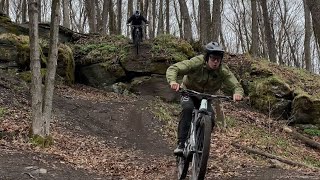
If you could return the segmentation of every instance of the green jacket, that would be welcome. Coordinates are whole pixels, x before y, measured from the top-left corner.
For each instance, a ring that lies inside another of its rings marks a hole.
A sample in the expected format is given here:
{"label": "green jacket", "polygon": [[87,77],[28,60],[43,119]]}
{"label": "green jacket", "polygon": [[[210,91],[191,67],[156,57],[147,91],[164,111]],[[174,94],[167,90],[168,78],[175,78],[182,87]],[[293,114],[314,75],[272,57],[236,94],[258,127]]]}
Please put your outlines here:
{"label": "green jacket", "polygon": [[177,75],[184,75],[182,85],[182,87],[205,93],[214,94],[221,88],[226,94],[231,95],[237,93],[243,96],[243,89],[238,81],[234,75],[229,69],[226,65],[222,64],[219,69],[215,70],[211,70],[207,65],[202,54],[189,60],[185,60],[174,64],[169,67],[166,72],[166,78],[169,83],[173,82],[177,82]]}

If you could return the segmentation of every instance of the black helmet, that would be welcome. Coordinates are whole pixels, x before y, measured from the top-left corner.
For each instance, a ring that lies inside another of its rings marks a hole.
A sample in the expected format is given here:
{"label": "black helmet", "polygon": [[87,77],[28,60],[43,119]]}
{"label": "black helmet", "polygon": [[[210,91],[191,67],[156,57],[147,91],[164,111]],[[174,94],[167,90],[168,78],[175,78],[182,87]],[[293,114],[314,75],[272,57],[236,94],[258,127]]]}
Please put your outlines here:
{"label": "black helmet", "polygon": [[137,19],[140,15],[140,11],[138,10],[136,10],[134,16],[135,14],[135,16]]}
{"label": "black helmet", "polygon": [[221,56],[222,59],[224,55],[224,51],[222,47],[223,46],[220,46],[218,42],[213,42],[213,41],[209,43],[205,46],[205,52],[206,52],[205,56],[205,60],[208,61],[210,53],[211,54],[215,54],[213,55]]}

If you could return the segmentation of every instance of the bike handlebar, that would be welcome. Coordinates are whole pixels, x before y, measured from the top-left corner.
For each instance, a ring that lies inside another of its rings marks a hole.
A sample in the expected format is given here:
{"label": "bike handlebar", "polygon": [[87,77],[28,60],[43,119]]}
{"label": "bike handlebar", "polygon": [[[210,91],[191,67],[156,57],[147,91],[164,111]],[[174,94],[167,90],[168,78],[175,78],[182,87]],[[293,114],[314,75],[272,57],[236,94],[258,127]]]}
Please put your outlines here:
{"label": "bike handlebar", "polygon": [[218,95],[214,95],[203,93],[198,92],[193,90],[188,89],[184,89],[180,88],[179,91],[180,94],[185,94],[189,96],[196,96],[201,98],[201,99],[205,98],[203,99],[224,99],[230,101],[233,99],[231,96]]}

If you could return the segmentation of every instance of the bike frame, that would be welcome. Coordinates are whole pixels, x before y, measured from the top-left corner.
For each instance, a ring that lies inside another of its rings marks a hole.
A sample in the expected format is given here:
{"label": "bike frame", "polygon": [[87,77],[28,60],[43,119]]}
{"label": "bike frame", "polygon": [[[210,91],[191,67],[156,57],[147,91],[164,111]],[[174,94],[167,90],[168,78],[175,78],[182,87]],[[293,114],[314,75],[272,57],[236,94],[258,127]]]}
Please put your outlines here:
{"label": "bike frame", "polygon": [[[219,98],[231,100],[232,98],[228,96],[213,95],[201,93],[191,90],[185,89],[179,91],[181,94],[189,96],[195,96],[200,97],[201,101],[199,109],[194,109],[193,111],[191,124],[189,132],[189,137],[186,142],[182,157],[177,157],[178,173],[178,178],[183,180],[186,176],[188,171],[189,163],[192,162],[192,179],[204,178],[205,175],[207,162],[209,154],[210,144],[210,140],[211,126],[208,130],[208,125],[211,125],[211,112],[208,111],[208,105],[210,105],[211,100]],[[201,149],[198,148],[198,143],[205,139],[198,142],[199,132],[205,132],[203,131],[199,131],[199,127],[205,128],[206,134],[206,145],[200,145]],[[202,157],[205,158],[202,163]],[[201,158],[201,161],[198,159]],[[206,148],[203,147],[206,146]]]}
{"label": "bike frame", "polygon": [[194,117],[193,117],[190,129],[190,146],[191,146],[189,150],[192,154],[194,152],[196,144],[196,133],[195,128],[197,123],[198,123],[202,116],[208,114],[211,118],[211,113],[209,113],[207,109],[208,105],[208,100],[206,99],[202,99],[201,102],[199,110],[195,109],[193,111]]}

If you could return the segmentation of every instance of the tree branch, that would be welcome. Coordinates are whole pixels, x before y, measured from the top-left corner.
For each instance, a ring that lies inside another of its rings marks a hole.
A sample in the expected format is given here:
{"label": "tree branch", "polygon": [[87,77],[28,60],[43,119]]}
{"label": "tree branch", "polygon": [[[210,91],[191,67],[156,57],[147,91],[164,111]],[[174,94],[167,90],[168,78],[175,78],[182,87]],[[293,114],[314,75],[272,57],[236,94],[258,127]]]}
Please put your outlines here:
{"label": "tree branch", "polygon": [[232,143],[232,145],[238,148],[246,151],[250,153],[256,154],[269,158],[279,160],[281,162],[285,163],[289,165],[303,167],[305,167],[313,169],[318,169],[318,168],[305,164],[298,162],[293,161],[268,153],[255,149],[247,147],[242,146],[236,143]]}

